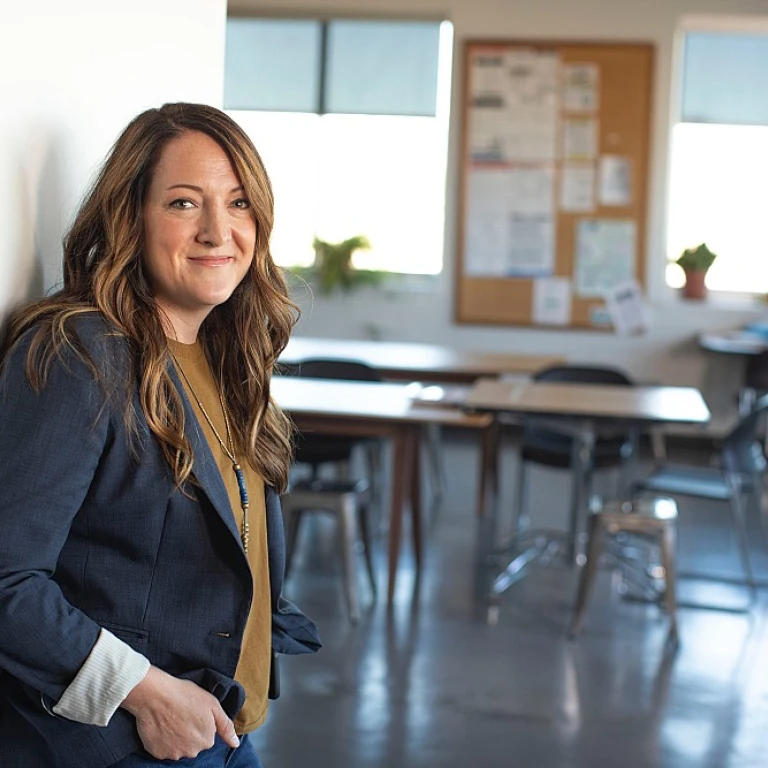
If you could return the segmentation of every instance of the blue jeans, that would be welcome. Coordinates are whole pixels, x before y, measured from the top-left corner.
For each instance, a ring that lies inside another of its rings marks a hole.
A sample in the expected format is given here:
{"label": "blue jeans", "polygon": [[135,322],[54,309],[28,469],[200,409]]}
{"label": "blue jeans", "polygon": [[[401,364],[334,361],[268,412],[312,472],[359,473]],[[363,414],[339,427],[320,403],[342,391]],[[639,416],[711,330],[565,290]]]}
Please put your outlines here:
{"label": "blue jeans", "polygon": [[161,766],[176,766],[188,768],[263,768],[261,763],[247,734],[240,737],[241,741],[240,746],[236,749],[231,748],[217,736],[214,746],[202,752],[195,758],[184,758],[177,761],[169,760],[160,760],[134,754],[116,763],[112,768],[157,768]]}

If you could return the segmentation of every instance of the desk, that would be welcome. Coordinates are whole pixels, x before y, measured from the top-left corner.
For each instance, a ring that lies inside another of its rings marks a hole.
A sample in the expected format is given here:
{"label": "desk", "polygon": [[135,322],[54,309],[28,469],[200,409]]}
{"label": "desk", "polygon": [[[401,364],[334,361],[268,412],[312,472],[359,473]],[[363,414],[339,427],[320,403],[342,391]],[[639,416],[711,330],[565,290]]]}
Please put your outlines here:
{"label": "desk", "polygon": [[291,365],[313,358],[361,361],[379,371],[384,379],[400,381],[431,381],[468,384],[479,378],[511,374],[530,375],[543,368],[564,363],[563,357],[490,353],[459,350],[430,344],[326,339],[293,336],[280,358],[281,363]]}
{"label": "desk", "polygon": [[702,349],[713,352],[749,356],[758,355],[764,351],[768,350],[768,338],[740,330],[731,331],[715,333],[711,332],[700,334],[698,338],[699,345]]}
{"label": "desk", "polygon": [[729,355],[735,355],[746,358],[746,367],[742,385],[739,392],[739,401],[738,410],[740,415],[746,415],[749,411],[756,399],[758,390],[766,389],[766,382],[768,374],[763,353],[768,351],[768,338],[765,333],[759,333],[751,332],[747,329],[738,329],[730,331],[703,333],[698,338],[699,346],[706,351]]}
{"label": "desk", "polygon": [[406,504],[410,503],[416,571],[418,577],[422,558],[420,471],[419,455],[421,428],[425,425],[449,426],[479,430],[481,435],[480,478],[478,485],[478,511],[485,509],[486,475],[494,465],[491,454],[494,444],[491,435],[493,420],[489,415],[464,413],[457,408],[424,406],[413,402],[408,385],[274,376],[272,380],[272,395],[280,407],[287,412],[300,431],[363,437],[382,437],[392,440],[393,458],[388,553],[388,603],[393,599],[399,558],[402,521]]}
{"label": "desk", "polygon": [[[470,388],[465,399],[465,409],[497,415],[504,414],[540,421],[560,431],[566,431],[575,438],[572,465],[574,476],[574,491],[571,501],[571,530],[574,535],[579,528],[579,521],[586,509],[584,480],[598,432],[604,428],[645,428],[669,424],[704,425],[709,421],[710,412],[700,392],[696,388],[655,386],[629,387],[587,384],[563,384],[531,381],[507,382],[484,378]],[[491,587],[482,589],[491,604],[524,574],[524,569],[550,549],[548,543],[544,549],[539,545],[516,555],[495,578]],[[487,560],[495,543],[496,501],[495,495],[488,516],[490,526],[485,536],[478,537],[479,563]]]}

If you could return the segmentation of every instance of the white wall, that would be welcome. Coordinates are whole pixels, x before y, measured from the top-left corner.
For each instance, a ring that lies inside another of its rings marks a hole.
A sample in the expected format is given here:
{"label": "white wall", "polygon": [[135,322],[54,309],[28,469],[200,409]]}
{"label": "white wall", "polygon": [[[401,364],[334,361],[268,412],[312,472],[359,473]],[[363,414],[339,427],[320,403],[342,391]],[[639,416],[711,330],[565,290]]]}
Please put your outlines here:
{"label": "white wall", "polygon": [[125,124],[143,109],[171,101],[197,101],[222,106],[226,0],[133,0],[128,4],[102,0],[4,0],[0,8],[3,42],[0,51],[0,230],[3,234],[0,252],[0,312],[22,299],[39,295],[60,281],[61,236],[92,174]]}
{"label": "white wall", "polygon": [[[562,331],[458,325],[453,320],[453,295],[459,114],[453,111],[450,150],[444,273],[436,291],[372,291],[334,300],[301,301],[305,312],[298,332],[308,335],[364,337],[372,324],[388,339],[430,341],[463,347],[562,355],[572,360],[602,362],[622,366],[640,379],[702,386],[714,411],[729,410],[741,375],[741,360],[712,358],[700,352],[694,340],[700,330],[735,326],[760,314],[754,306],[683,302],[665,286],[665,216],[670,117],[669,105],[673,38],[679,18],[689,14],[768,15],[766,0],[280,0],[230,0],[230,10],[279,13],[407,14],[446,17],[453,21],[457,53],[461,54],[463,41],[470,38],[577,40],[619,40],[653,42],[656,48],[656,73],[654,97],[648,231],[647,278],[653,314],[653,329],[644,336],[627,340],[597,331]],[[454,104],[461,84],[460,56],[455,57]]]}

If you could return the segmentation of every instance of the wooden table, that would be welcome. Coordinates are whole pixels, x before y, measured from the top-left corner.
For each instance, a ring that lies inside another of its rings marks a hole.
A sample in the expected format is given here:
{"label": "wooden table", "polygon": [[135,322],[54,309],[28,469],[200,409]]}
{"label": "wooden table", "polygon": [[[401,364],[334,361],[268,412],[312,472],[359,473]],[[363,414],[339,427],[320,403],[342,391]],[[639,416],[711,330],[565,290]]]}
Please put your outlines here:
{"label": "wooden table", "polygon": [[406,506],[410,505],[416,573],[418,577],[422,556],[420,470],[420,440],[423,426],[431,424],[479,430],[481,438],[480,477],[477,502],[479,512],[485,508],[486,474],[493,469],[492,417],[484,414],[467,414],[456,408],[422,405],[413,402],[411,395],[413,389],[404,384],[343,381],[275,376],[272,381],[272,394],[275,400],[290,416],[300,431],[362,437],[382,437],[392,441],[393,457],[388,552],[388,603],[393,599],[400,548],[402,522]]}
{"label": "wooden table", "polygon": [[324,339],[293,336],[280,358],[281,363],[294,365],[304,360],[316,358],[361,361],[378,370],[384,379],[402,381],[435,381],[453,383],[472,383],[478,378],[514,374],[530,375],[541,369],[565,362],[561,357],[520,354],[491,353],[460,350],[432,344]]}
{"label": "wooden table", "polygon": [[[659,386],[632,387],[589,384],[569,384],[527,381],[505,382],[494,379],[482,379],[469,389],[465,401],[465,408],[472,412],[520,417],[568,434],[575,439],[571,466],[574,473],[574,490],[571,500],[570,527],[572,540],[579,529],[579,521],[586,511],[585,480],[597,435],[603,429],[647,428],[667,424],[705,425],[710,420],[710,412],[700,392],[695,388]],[[483,591],[492,608],[501,594],[524,575],[526,567],[547,550],[538,544],[535,551],[530,548],[516,554]],[[487,517],[490,526],[485,536],[478,536],[478,562],[486,562],[495,544],[496,508],[497,493],[486,497],[491,503]]]}

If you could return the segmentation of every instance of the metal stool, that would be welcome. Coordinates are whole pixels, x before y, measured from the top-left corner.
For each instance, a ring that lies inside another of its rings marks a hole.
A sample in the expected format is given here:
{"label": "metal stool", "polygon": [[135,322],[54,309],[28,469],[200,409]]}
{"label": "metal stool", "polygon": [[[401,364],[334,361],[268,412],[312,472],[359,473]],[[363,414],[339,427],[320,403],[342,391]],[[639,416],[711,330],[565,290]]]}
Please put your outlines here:
{"label": "metal stool", "polygon": [[359,620],[360,613],[355,564],[355,546],[358,539],[357,531],[359,527],[367,571],[374,601],[376,597],[376,584],[371,554],[369,514],[369,484],[367,480],[340,480],[310,479],[296,482],[281,499],[286,531],[286,573],[290,566],[295,548],[299,525],[304,513],[312,511],[330,512],[338,516],[342,562],[342,572],[349,617],[353,624]]}
{"label": "metal stool", "polygon": [[576,637],[580,631],[603,547],[606,534],[613,536],[622,532],[651,538],[657,541],[660,551],[665,583],[662,599],[670,618],[669,638],[676,640],[678,636],[675,565],[675,527],[677,516],[677,504],[672,498],[657,497],[630,501],[612,501],[593,512],[588,521],[589,533],[589,542],[586,562],[581,573],[576,601],[569,630],[570,638]]}

